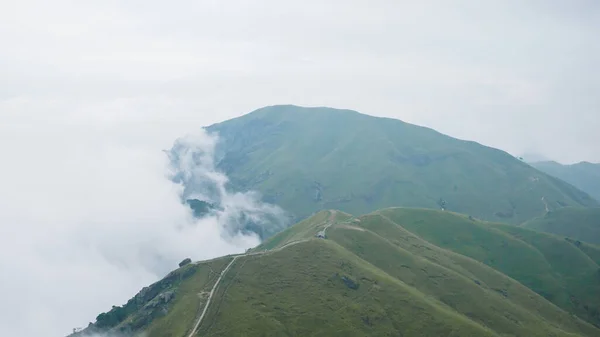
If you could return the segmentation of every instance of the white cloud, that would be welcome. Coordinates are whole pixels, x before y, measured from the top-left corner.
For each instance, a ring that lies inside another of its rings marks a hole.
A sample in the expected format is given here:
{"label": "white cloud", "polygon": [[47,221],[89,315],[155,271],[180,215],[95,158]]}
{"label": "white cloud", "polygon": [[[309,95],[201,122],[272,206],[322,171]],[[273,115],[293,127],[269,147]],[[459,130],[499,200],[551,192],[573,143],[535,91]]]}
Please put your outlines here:
{"label": "white cloud", "polygon": [[[43,118],[38,123],[29,118],[21,119],[12,114],[14,123],[2,126],[2,140],[0,150],[3,156],[0,178],[0,241],[1,288],[6,290],[0,315],[0,335],[31,336],[63,336],[73,328],[94,320],[97,314],[124,303],[140,289],[172,270],[183,258],[204,259],[244,250],[259,243],[257,235],[243,235],[234,229],[241,214],[259,217],[281,215],[281,210],[273,206],[263,205],[250,194],[231,194],[225,189],[226,177],[215,171],[211,158],[216,140],[198,130],[183,139],[190,150],[183,156],[188,159],[203,153],[205,161],[182,167],[192,177],[201,173],[204,180],[214,182],[219,188],[225,209],[201,220],[194,220],[188,208],[180,203],[181,186],[168,180],[168,159],[161,149],[169,149],[176,134],[185,134],[186,128],[165,129],[162,135],[159,126],[136,129],[134,124],[110,123],[92,118],[84,121],[75,119],[73,123],[46,124]],[[10,113],[25,107],[29,111],[42,111],[46,109],[23,99],[3,106],[3,111]],[[121,112],[122,105],[116,103],[92,108],[108,113]],[[140,107],[129,104],[126,111],[139,111]]]}

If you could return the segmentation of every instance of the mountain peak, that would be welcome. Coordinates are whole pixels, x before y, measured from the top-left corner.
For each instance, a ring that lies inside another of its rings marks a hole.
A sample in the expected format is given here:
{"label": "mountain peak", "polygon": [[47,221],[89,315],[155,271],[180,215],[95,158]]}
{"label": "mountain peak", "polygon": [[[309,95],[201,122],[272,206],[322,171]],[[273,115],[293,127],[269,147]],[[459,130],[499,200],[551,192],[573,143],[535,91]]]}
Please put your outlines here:
{"label": "mountain peak", "polygon": [[335,208],[352,213],[366,213],[381,208],[395,206],[438,208],[469,214],[483,219],[519,223],[544,214],[546,206],[542,200],[547,200],[549,208],[558,208],[562,205],[583,206],[598,205],[588,195],[559,180],[547,176],[503,151],[444,135],[434,130],[393,119],[374,117],[351,110],[316,107],[301,107],[293,105],[277,105],[262,108],[241,117],[210,126],[209,132],[218,132],[220,138],[218,167],[230,177],[230,186],[238,190],[256,190],[262,193],[265,201],[279,205],[301,219],[323,208]]}

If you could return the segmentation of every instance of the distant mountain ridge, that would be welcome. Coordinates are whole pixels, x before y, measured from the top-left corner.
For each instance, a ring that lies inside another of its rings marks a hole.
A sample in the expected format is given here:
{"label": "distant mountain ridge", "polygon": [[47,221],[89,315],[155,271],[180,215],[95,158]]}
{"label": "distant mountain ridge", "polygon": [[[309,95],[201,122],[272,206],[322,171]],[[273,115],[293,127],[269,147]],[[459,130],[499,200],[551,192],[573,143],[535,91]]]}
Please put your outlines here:
{"label": "distant mountain ridge", "polygon": [[587,162],[582,162],[574,164],[566,165],[561,164],[554,161],[531,162],[530,164],[534,167],[548,174],[556,177],[569,183],[583,191],[587,192],[591,196],[597,200],[600,200],[600,164]]}
{"label": "distant mountain ridge", "polygon": [[598,207],[598,202],[585,193],[562,181],[539,171],[503,151],[484,146],[475,142],[456,139],[427,128],[409,124],[395,119],[368,116],[355,111],[326,108],[307,108],[289,105],[262,108],[240,117],[206,127],[207,131],[217,133],[220,138],[217,154],[218,168],[226,173],[234,190],[255,190],[262,193],[264,200],[278,205],[296,216],[296,221],[323,209],[335,208],[354,214],[364,214],[380,208],[398,206],[446,209],[475,216],[483,219],[517,224],[544,214],[547,207],[554,209],[567,206],[586,207]]}

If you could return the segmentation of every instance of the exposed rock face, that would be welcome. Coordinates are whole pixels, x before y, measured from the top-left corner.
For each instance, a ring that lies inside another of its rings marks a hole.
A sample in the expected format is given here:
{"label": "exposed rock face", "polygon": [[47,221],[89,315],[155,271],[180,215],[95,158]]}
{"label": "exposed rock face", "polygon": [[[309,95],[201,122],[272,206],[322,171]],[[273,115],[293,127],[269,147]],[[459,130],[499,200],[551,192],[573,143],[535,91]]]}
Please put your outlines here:
{"label": "exposed rock face", "polygon": [[187,258],[185,259],[179,263],[179,267],[182,267],[192,262],[193,261],[189,258]]}
{"label": "exposed rock face", "polygon": [[131,323],[125,324],[118,329],[122,332],[131,332],[139,330],[148,325],[156,318],[168,314],[168,305],[175,297],[175,290],[170,290],[159,294],[152,300],[145,305],[136,314]]}
{"label": "exposed rock face", "polygon": [[91,323],[87,328],[73,333],[68,337],[86,337],[107,334],[116,337],[126,337],[133,336],[146,328],[157,318],[167,314],[172,302],[175,298],[178,286],[181,281],[193,275],[197,269],[195,266],[190,265],[186,267],[191,261],[188,257],[180,265],[185,267],[169,273],[165,278],[141,290],[123,306],[115,306],[109,311],[98,316],[95,323]]}

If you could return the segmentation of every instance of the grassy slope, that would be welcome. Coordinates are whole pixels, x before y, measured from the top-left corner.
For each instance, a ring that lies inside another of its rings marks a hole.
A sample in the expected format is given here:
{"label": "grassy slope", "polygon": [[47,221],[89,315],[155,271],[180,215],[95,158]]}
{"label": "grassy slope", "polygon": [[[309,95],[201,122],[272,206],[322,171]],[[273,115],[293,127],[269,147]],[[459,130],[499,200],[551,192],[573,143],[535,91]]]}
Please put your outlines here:
{"label": "grassy slope", "polygon": [[585,162],[569,165],[563,165],[556,162],[547,161],[545,162],[541,162],[531,163],[532,166],[540,170],[565,181],[586,192],[597,200],[600,200],[600,164],[596,164]]}
{"label": "grassy slope", "polygon": [[[218,291],[216,305],[212,306],[197,336],[396,336],[510,336],[596,336],[600,331],[568,314],[514,280],[477,261],[432,245],[378,214],[360,217],[360,222],[341,221],[328,229],[328,240],[314,239],[265,255],[238,259]],[[328,214],[324,212],[304,222],[299,230],[292,227],[290,231],[304,232],[306,228],[318,228]],[[344,275],[358,283],[358,290],[349,289],[341,279]]]}
{"label": "grassy slope", "polygon": [[470,257],[494,268],[515,279],[562,308],[596,324],[600,324],[600,268],[597,263],[596,247],[587,246],[582,249],[560,237],[508,225],[488,223],[468,219],[464,216],[447,212],[396,208],[379,211],[411,232],[436,245]]}
{"label": "grassy slope", "polygon": [[[120,323],[108,326],[97,321],[82,331],[69,335],[69,337],[126,336],[139,336],[142,331],[142,337],[161,337],[182,336],[191,329],[193,323],[203,306],[206,295],[212,287],[222,269],[231,261],[231,257],[222,257],[215,259],[186,265],[173,271],[162,279],[143,289],[124,305],[117,307],[125,312],[123,319]],[[166,303],[163,296],[167,293],[175,294]],[[107,313],[115,317],[115,307]]]}
{"label": "grassy slope", "polygon": [[[598,273],[599,247],[586,244],[578,245],[554,236],[508,225],[479,222],[453,213],[429,210],[396,208],[384,210],[357,218],[336,211],[323,211],[275,236],[254,250],[275,249],[267,254],[239,257],[223,278],[197,336],[527,336],[600,336],[600,330],[561,309],[524,285],[534,288],[567,310],[573,309],[580,317],[591,318],[559,301],[565,292],[589,308],[599,298],[600,272],[594,280],[588,270],[595,268]],[[166,315],[155,320],[145,332],[147,337],[163,336],[184,337],[193,325],[217,276],[231,258],[226,257],[181,268],[196,268],[196,273],[177,284],[176,295]],[[313,237],[329,223],[326,240]]]}
{"label": "grassy slope", "polygon": [[595,244],[600,244],[600,208],[581,208],[567,207],[550,212],[545,215],[531,220],[524,223],[523,227],[546,232],[562,236],[570,237],[577,240],[589,242]]}
{"label": "grassy slope", "polygon": [[275,235],[252,250],[254,251],[269,250],[282,247],[292,242],[313,238],[317,232],[325,229],[326,225],[332,221],[339,222],[346,222],[354,218],[349,214],[338,211],[325,210],[317,213],[311,217],[298,223],[286,230]]}
{"label": "grassy slope", "polygon": [[[427,297],[356,257],[332,242],[311,240],[267,256],[249,258],[239,262],[226,278],[219,294],[221,301],[210,310],[208,318],[197,336],[375,336],[396,335],[400,332],[405,336],[495,336],[491,332],[449,309],[434,299]],[[355,290],[347,288],[340,276],[348,276],[357,281],[360,286]]]}
{"label": "grassy slope", "polygon": [[146,331],[145,337],[174,337],[183,336],[191,330],[198,315],[202,310],[207,296],[223,268],[231,261],[231,257],[227,257],[196,265],[197,271],[194,276],[185,281],[178,289],[174,300],[169,311],[166,315],[155,320]]}
{"label": "grassy slope", "polygon": [[291,106],[275,106],[261,109],[247,115],[208,127],[208,131],[218,131],[222,139],[219,148],[220,169],[224,170],[231,179],[232,186],[238,189],[253,189],[262,192],[266,200],[279,204],[301,219],[319,210],[334,208],[354,214],[363,214],[385,207],[398,206],[439,208],[438,201],[442,197],[447,203],[448,209],[484,218],[519,223],[544,213],[545,208],[541,198],[545,197],[551,208],[559,207],[559,203],[583,206],[598,205],[588,195],[561,181],[538,171],[504,152],[472,142],[455,139],[431,130],[392,119],[371,117],[351,111],[322,108],[303,108]]}
{"label": "grassy slope", "polygon": [[600,246],[588,244],[588,243],[583,242],[577,247],[580,249],[592,259],[596,264],[600,265]]}

